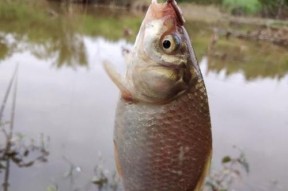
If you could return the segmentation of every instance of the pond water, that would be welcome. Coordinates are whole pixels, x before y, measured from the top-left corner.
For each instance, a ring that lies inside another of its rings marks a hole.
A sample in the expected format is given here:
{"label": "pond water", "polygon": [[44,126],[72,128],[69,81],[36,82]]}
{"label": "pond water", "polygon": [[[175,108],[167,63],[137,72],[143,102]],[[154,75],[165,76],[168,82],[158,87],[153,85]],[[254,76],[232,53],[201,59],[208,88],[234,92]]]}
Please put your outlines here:
{"label": "pond water", "polygon": [[[130,48],[135,34],[127,38],[122,36],[123,28],[117,29],[112,27],[121,26],[121,18],[120,24],[100,23],[99,18],[117,21],[117,12],[109,16],[85,13],[85,18],[97,20],[95,32],[89,32],[88,28],[71,27],[71,22],[76,18],[83,17],[82,12],[72,16],[56,16],[41,25],[35,21],[30,21],[26,28],[21,28],[21,23],[9,24],[4,20],[0,20],[0,102],[4,97],[10,80],[17,65],[19,66],[17,96],[14,129],[15,134],[20,132],[25,140],[35,139],[35,144],[38,144],[40,137],[44,137],[49,154],[47,163],[37,162],[29,168],[20,168],[12,162],[9,168],[9,175],[10,190],[19,191],[62,190],[66,191],[77,190],[97,190],[96,186],[90,182],[102,171],[111,178],[114,172],[114,166],[112,138],[115,107],[120,94],[105,73],[102,64],[104,60],[108,60],[121,69],[125,64],[121,53],[123,47]],[[197,24],[200,28],[193,30],[192,21],[187,23],[188,30],[195,42],[195,47],[208,91],[212,122],[214,151],[213,155],[212,170],[219,170],[222,158],[227,155],[237,156],[239,152],[234,146],[241,149],[245,155],[250,167],[249,174],[242,173],[242,177],[233,186],[233,190],[246,191],[288,190],[288,165],[287,161],[288,153],[288,117],[288,67],[287,50],[271,45],[259,43],[249,43],[232,38],[231,43],[240,42],[242,46],[238,49],[244,51],[239,60],[239,55],[224,59],[213,56],[206,57],[202,48],[209,45],[198,42],[196,37],[209,41],[211,32],[205,24]],[[130,17],[132,32],[136,34],[141,20],[141,16],[125,15],[125,19]],[[9,121],[12,99],[10,95],[4,115],[4,119]],[[101,27],[111,26],[110,30],[121,30],[112,34]],[[4,171],[0,172],[0,183],[4,183]],[[4,145],[4,135],[0,134],[0,146]],[[253,62],[259,58],[259,63]],[[215,51],[222,51],[218,47]],[[251,58],[251,54],[258,58]],[[267,62],[261,61],[267,58]],[[33,22],[37,23],[36,27]]]}

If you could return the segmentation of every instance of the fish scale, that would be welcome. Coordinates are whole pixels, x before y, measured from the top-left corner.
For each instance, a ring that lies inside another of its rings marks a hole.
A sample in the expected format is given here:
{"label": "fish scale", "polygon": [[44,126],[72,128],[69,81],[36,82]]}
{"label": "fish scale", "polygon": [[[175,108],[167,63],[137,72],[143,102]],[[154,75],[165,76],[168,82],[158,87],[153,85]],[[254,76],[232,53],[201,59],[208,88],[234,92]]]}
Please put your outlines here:
{"label": "fish scale", "polygon": [[[203,81],[198,81],[198,89],[191,89],[191,92],[182,96],[170,103],[163,105],[155,105],[139,103],[136,104],[130,103],[125,100],[121,99],[118,105],[115,127],[115,142],[118,146],[118,155],[121,167],[121,172],[122,176],[131,178],[124,179],[125,191],[193,191],[189,188],[194,188],[205,165],[202,161],[207,161],[207,156],[205,153],[210,151],[211,147],[211,139],[210,128],[210,120],[207,98],[203,100],[203,89],[205,89]],[[179,158],[181,148],[184,150],[183,162]],[[136,127],[130,124],[137,124],[137,129]]]}

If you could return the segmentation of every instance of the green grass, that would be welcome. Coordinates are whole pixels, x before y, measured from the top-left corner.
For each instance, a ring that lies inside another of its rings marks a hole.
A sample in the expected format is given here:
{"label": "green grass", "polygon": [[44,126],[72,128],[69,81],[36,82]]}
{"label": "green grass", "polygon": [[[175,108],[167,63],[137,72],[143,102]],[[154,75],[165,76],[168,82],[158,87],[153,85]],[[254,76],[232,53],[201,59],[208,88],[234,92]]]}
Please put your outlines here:
{"label": "green grass", "polygon": [[1,32],[10,33],[17,35],[20,38],[26,35],[28,39],[34,41],[38,41],[45,34],[49,35],[48,31],[52,31],[57,28],[57,22],[52,21],[45,9],[41,8],[36,4],[30,5],[31,4],[26,4],[24,0],[23,2],[19,2],[15,1],[16,2],[6,3],[0,0],[0,26]]}
{"label": "green grass", "polygon": [[[76,13],[71,14],[61,13],[55,17],[48,14],[48,9],[41,5],[37,7],[22,3],[6,3],[0,1],[0,28],[2,32],[11,33],[16,33],[21,36],[26,36],[30,42],[38,42],[62,38],[67,33],[79,33],[91,36],[103,36],[112,40],[123,38],[123,33],[126,28],[132,31],[134,34],[127,38],[132,41],[135,37],[141,22],[142,18],[138,16],[134,17],[127,17],[127,16],[115,13],[115,17],[108,16],[104,13],[99,11],[99,15]],[[110,10],[105,10],[109,12]]]}
{"label": "green grass", "polygon": [[256,13],[260,10],[261,6],[260,2],[257,0],[223,0],[223,5],[227,7],[231,10],[236,9],[243,9],[241,10],[245,12],[243,13]]}
{"label": "green grass", "polygon": [[20,21],[27,20],[27,18],[31,20],[39,20],[43,19],[44,15],[46,15],[42,12],[36,10],[38,9],[35,9],[38,4],[34,4],[34,7],[31,1],[29,1],[30,3],[26,2],[28,1],[23,0],[23,1],[11,1],[6,2],[4,1],[0,1],[0,17],[1,19],[5,19],[7,21],[13,21],[18,20]]}

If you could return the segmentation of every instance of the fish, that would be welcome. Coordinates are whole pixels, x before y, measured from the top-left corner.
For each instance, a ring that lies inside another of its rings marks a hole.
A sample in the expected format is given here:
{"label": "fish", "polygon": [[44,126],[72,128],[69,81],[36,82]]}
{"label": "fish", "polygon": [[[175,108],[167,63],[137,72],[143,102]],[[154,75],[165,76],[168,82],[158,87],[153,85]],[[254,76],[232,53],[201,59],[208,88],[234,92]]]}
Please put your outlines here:
{"label": "fish", "polygon": [[152,0],[141,25],[133,47],[130,54],[126,56],[126,69],[125,74],[121,74],[114,69],[110,63],[105,63],[104,67],[108,75],[120,91],[120,98],[116,109],[114,131],[114,154],[116,167],[125,191],[198,191],[202,189],[205,178],[209,170],[212,154],[212,136],[208,97],[204,81],[188,34],[184,26],[185,22],[182,12],[175,0],[169,0],[163,3],[158,3],[157,0]]}

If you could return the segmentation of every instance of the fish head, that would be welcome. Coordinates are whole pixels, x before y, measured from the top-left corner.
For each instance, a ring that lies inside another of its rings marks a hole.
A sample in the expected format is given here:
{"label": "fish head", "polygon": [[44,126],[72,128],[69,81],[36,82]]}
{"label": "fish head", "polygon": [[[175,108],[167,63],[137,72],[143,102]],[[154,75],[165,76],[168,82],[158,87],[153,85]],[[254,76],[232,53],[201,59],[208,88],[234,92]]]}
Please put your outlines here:
{"label": "fish head", "polygon": [[178,97],[190,89],[193,81],[198,74],[197,64],[196,61],[189,37],[184,27],[184,20],[180,10],[175,1],[176,0],[169,0],[165,3],[159,3],[155,0],[152,0],[152,2],[148,9],[137,36],[132,57],[132,61],[128,65],[127,75],[132,83],[136,97],[140,97],[151,102],[168,102]]}

